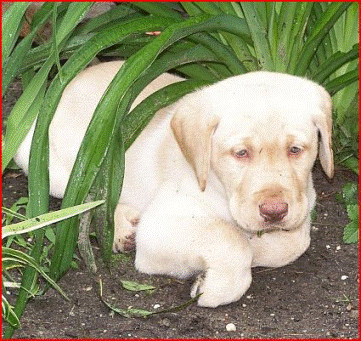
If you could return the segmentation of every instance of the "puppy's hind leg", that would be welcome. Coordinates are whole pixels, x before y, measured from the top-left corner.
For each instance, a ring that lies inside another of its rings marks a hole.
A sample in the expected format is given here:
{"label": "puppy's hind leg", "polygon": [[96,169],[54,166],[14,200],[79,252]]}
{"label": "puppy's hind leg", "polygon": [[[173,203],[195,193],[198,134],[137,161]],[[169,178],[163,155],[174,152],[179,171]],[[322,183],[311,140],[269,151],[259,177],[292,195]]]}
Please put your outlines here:
{"label": "puppy's hind leg", "polygon": [[114,215],[114,233],[113,252],[125,252],[133,250],[135,247],[135,234],[136,226],[139,221],[140,217],[140,212],[131,206],[123,203],[119,203],[116,208]]}

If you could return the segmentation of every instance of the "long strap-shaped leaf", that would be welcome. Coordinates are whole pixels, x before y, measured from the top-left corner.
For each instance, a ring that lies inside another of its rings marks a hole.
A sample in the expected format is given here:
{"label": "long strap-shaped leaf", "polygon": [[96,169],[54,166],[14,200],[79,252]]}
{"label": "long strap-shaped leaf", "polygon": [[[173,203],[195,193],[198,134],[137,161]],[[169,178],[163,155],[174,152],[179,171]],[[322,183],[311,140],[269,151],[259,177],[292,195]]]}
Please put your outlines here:
{"label": "long strap-shaped leaf", "polygon": [[[97,237],[104,260],[109,260],[112,252],[112,248],[114,231],[114,211],[120,196],[124,171],[124,152],[131,144],[149,122],[155,113],[160,109],[172,103],[181,97],[197,88],[209,83],[208,82],[191,80],[177,83],[168,86],[151,95],[137,106],[133,111],[122,120],[121,135],[119,130],[111,142],[111,146],[98,174],[96,183],[94,189],[98,194],[100,199],[105,199],[105,204],[99,208],[94,213],[94,224],[96,228]],[[124,143],[124,151],[120,151]]]}
{"label": "long strap-shaped leaf", "polygon": [[312,35],[308,38],[301,51],[300,56],[298,60],[297,65],[294,66],[294,70],[290,70],[293,74],[301,76],[305,74],[312,59],[318,47],[322,40],[327,34],[334,24],[353,2],[332,2],[323,14],[322,18],[312,30]]}
{"label": "long strap-shaped leaf", "polygon": [[2,18],[2,67],[3,67],[9,56],[15,44],[20,32],[21,27],[21,23],[26,10],[30,4],[30,2],[20,2],[12,4],[4,14]]}
{"label": "long strap-shaped leaf", "polygon": [[[35,118],[33,114],[28,112],[34,112],[31,107],[36,100],[39,100],[39,94],[46,83],[49,72],[55,61],[56,57],[54,53],[52,53],[36,74],[14,106],[10,114],[7,124],[7,129],[5,137],[4,150],[2,162],[2,169],[3,171],[14,155],[33,123]],[[57,38],[56,40],[61,47],[66,43],[66,38],[71,32],[79,21],[89,9],[93,3],[71,3],[69,7],[64,19],[66,19],[66,24],[62,24],[56,34]]]}
{"label": "long strap-shaped leaf", "polygon": [[58,222],[59,221],[75,216],[102,204],[105,201],[98,201],[79,205],[74,207],[70,207],[62,210],[48,213],[14,224],[9,225],[2,228],[2,239],[12,235],[27,233],[38,229]]}
{"label": "long strap-shaped leaf", "polygon": [[[35,99],[42,88],[52,65],[53,65],[55,58],[52,54],[47,60],[41,69],[36,75],[17,102],[12,111],[10,118],[14,119],[13,123],[15,127],[21,125],[23,119],[26,118],[26,114]],[[47,212],[49,196],[44,194],[44,187],[48,194],[48,186],[47,165],[45,172],[41,169],[44,172],[38,175],[40,179],[35,179],[35,183],[31,184],[31,178],[37,170],[36,167],[29,175],[29,205],[28,214],[32,217]],[[57,40],[60,45],[65,44],[66,38],[89,9],[93,3],[71,3],[65,16],[67,20],[59,29],[57,33],[59,35]],[[25,308],[28,299],[27,292],[31,286],[36,275],[36,271],[31,267],[27,267],[24,272],[22,279],[21,288],[18,295],[14,311],[19,318],[20,318]],[[31,256],[38,262],[41,253],[44,235],[44,231],[40,230],[34,232],[36,243],[31,251]],[[4,331],[4,338],[9,338],[12,336],[14,329],[11,325]],[[44,148],[44,152],[40,157],[43,162],[47,162],[48,154],[48,150]],[[41,182],[45,179],[45,183]]]}
{"label": "long strap-shaped leaf", "polygon": [[256,52],[260,68],[264,70],[274,70],[274,63],[270,49],[269,42],[267,38],[267,28],[263,26],[259,16],[256,11],[257,3],[246,2],[242,2],[241,5],[243,11],[254,43],[254,48]]}
{"label": "long strap-shaped leaf", "polygon": [[[120,41],[123,36],[130,35],[134,27],[133,23],[128,23],[128,30],[125,35],[123,29],[115,30],[103,31],[103,36],[99,39],[95,38],[74,55],[63,68],[63,83],[60,82],[58,77],[53,81],[49,89],[37,122],[37,128],[34,133],[32,151],[30,159],[29,186],[30,201],[29,206],[32,216],[44,213],[47,209],[49,193],[48,166],[48,128],[53,114],[60,98],[61,93],[64,88],[73,77],[93,59],[97,52]],[[26,303],[27,297],[26,290],[30,285],[36,273],[29,267],[23,277],[22,285],[25,289],[20,290],[15,310],[18,316],[21,316]],[[36,232],[37,243],[32,253],[35,259],[39,256],[44,234],[42,230]],[[5,335],[11,336],[14,329],[10,328],[6,330]],[[160,25],[159,20],[154,27],[155,29],[164,26],[164,19]],[[68,241],[74,252],[75,240]],[[66,264],[67,269],[70,263]],[[169,24],[169,19],[165,24]]]}
{"label": "long strap-shaped leaf", "polygon": [[[95,185],[92,190],[97,193],[98,198],[105,199],[105,204],[103,205],[94,212],[94,224],[96,228],[97,237],[104,260],[109,260],[112,252],[112,248],[114,231],[114,211],[119,199],[121,191],[124,172],[124,152],[132,143],[158,110],[172,103],[178,99],[196,88],[209,83],[202,81],[187,81],[176,83],[166,87],[149,96],[127,115],[122,121],[121,134],[118,130],[110,144],[110,148],[97,176]],[[152,67],[133,85],[131,92],[135,98],[135,94],[139,93],[144,87],[157,77],[168,70],[180,65],[197,61],[217,61],[216,56],[201,45],[199,45],[191,49],[174,54],[174,53],[165,54],[153,63]],[[125,149],[121,153],[121,148]]]}
{"label": "long strap-shaped leaf", "polygon": [[334,54],[321,65],[318,67],[317,72],[311,75],[311,79],[321,84],[332,74],[341,67],[347,63],[356,59],[359,57],[359,44],[355,44],[355,45],[348,53],[343,53],[339,51]]}
{"label": "long strap-shaped leaf", "polygon": [[156,92],[148,97],[134,108],[123,120],[123,139],[124,137],[125,150],[127,150],[150,121],[154,114],[160,109],[173,103],[187,94],[206,85],[210,84],[209,82],[198,80],[188,80],[169,85]]}
{"label": "long strap-shaped leaf", "polygon": [[51,285],[62,294],[62,296],[68,300],[70,300],[69,299],[63,290],[57,285],[55,281],[48,276],[35,260],[34,258],[28,255],[23,252],[11,248],[3,247],[2,250],[2,261],[12,260],[21,263],[25,265],[31,266],[34,270],[38,271],[49,283]]}
{"label": "long strap-shaped leaf", "polygon": [[331,95],[334,95],[336,92],[341,90],[347,86],[355,82],[359,79],[359,71],[360,70],[357,69],[350,71],[332,80],[325,84],[325,88],[329,91]]}
{"label": "long strap-shaped leaf", "polygon": [[[19,43],[11,54],[10,58],[7,59],[3,66],[2,71],[2,93],[5,93],[9,85],[17,75],[17,73],[20,69],[21,64],[22,65],[25,58],[28,54],[33,40],[38,31],[44,24],[48,19],[52,11],[53,3],[45,3],[44,5],[47,9],[46,15],[43,16],[42,19],[23,40]],[[5,32],[9,32],[6,28]],[[4,33],[4,28],[2,32]]]}
{"label": "long strap-shaped leaf", "polygon": [[[89,63],[99,51],[114,44],[131,35],[135,32],[143,32],[149,30],[158,30],[174,22],[173,20],[152,18],[143,18],[138,20],[134,20],[124,23],[120,23],[116,30],[113,26],[111,29],[102,31],[99,35],[93,38],[74,54],[63,67],[63,80],[62,84],[57,76],[54,80],[47,93],[43,108],[40,113],[33,139],[34,143],[32,147],[32,155],[30,159],[30,167],[29,180],[30,192],[35,194],[30,198],[34,212],[42,213],[49,192],[48,171],[47,172],[48,157],[47,153],[48,147],[48,129],[52,116],[59,101],[62,92],[65,87],[75,75]],[[99,143],[96,136],[105,138],[110,137],[114,128],[108,124],[107,118],[102,123],[103,126],[107,124],[110,131],[104,135],[95,134],[93,137],[95,143]],[[95,153],[94,158],[98,158],[95,163],[98,167],[102,160],[99,153]],[[64,198],[63,208],[73,206],[72,204],[66,205],[66,198]],[[71,247],[75,242],[75,240],[69,243]],[[86,193],[89,187],[88,185],[83,193]],[[111,125],[115,123],[110,120]],[[77,171],[74,177],[77,178]],[[109,103],[104,104],[107,107]],[[63,247],[67,247],[64,243]]]}

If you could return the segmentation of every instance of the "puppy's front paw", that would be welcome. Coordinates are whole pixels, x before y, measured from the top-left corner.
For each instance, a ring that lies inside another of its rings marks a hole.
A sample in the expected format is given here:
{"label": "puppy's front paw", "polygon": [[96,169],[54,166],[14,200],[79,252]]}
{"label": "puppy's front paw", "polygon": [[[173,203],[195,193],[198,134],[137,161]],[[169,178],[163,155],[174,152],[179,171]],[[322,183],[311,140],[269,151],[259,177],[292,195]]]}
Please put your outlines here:
{"label": "puppy's front paw", "polygon": [[[239,300],[249,287],[251,283],[251,272],[250,267],[241,271],[238,269],[233,269],[232,273],[227,273],[227,271],[216,271],[213,269],[208,269],[204,274],[198,275],[191,289],[191,297],[195,297],[199,294],[201,294],[197,302],[199,306],[215,308],[220,305],[224,305]],[[242,272],[242,276],[238,276],[238,272]]]}
{"label": "puppy's front paw", "polygon": [[207,284],[208,279],[206,279],[206,273],[201,273],[196,277],[195,281],[192,286],[190,295],[193,299],[194,298],[198,295],[200,295],[197,302],[199,306],[207,307],[211,307],[214,308],[221,304],[225,304],[219,299],[219,297],[213,295],[212,291],[208,287],[208,282]]}
{"label": "puppy's front paw", "polygon": [[116,209],[114,218],[115,222],[114,233],[113,252],[117,253],[120,252],[127,252],[131,251],[135,249],[135,232],[137,223],[139,222],[140,214],[137,210],[127,205],[123,204],[119,204]]}

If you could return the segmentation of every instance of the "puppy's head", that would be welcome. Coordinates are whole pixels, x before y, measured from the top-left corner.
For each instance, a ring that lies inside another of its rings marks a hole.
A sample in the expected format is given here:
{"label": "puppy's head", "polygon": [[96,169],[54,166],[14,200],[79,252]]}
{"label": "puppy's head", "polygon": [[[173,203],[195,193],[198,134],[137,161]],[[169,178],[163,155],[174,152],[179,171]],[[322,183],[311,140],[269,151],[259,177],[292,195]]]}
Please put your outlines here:
{"label": "puppy's head", "polygon": [[[202,191],[206,188],[208,174],[212,170],[222,183],[228,196],[230,211],[235,221],[243,228],[250,231],[259,231],[271,229],[295,229],[305,222],[314,204],[315,194],[312,183],[311,170],[317,155],[317,148],[319,144],[319,156],[323,169],[329,177],[333,177],[333,156],[331,144],[331,134],[332,124],[330,96],[322,87],[308,80],[284,74],[265,72],[254,72],[243,75],[232,77],[184,97],[178,105],[171,124],[176,139],[184,155],[193,168]],[[318,134],[321,138],[318,144]]]}

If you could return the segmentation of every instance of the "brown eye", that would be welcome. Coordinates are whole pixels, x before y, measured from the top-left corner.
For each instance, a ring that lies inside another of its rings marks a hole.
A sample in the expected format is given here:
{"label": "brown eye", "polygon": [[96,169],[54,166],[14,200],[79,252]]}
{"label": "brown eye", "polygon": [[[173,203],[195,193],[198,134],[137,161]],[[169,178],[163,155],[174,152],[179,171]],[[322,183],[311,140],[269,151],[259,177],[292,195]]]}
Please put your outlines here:
{"label": "brown eye", "polygon": [[248,158],[249,156],[249,152],[245,149],[243,149],[238,151],[232,152],[232,154],[233,156],[239,159],[241,159]]}
{"label": "brown eye", "polygon": [[302,150],[301,148],[294,146],[293,146],[289,148],[288,153],[291,156],[297,156],[301,154]]}

